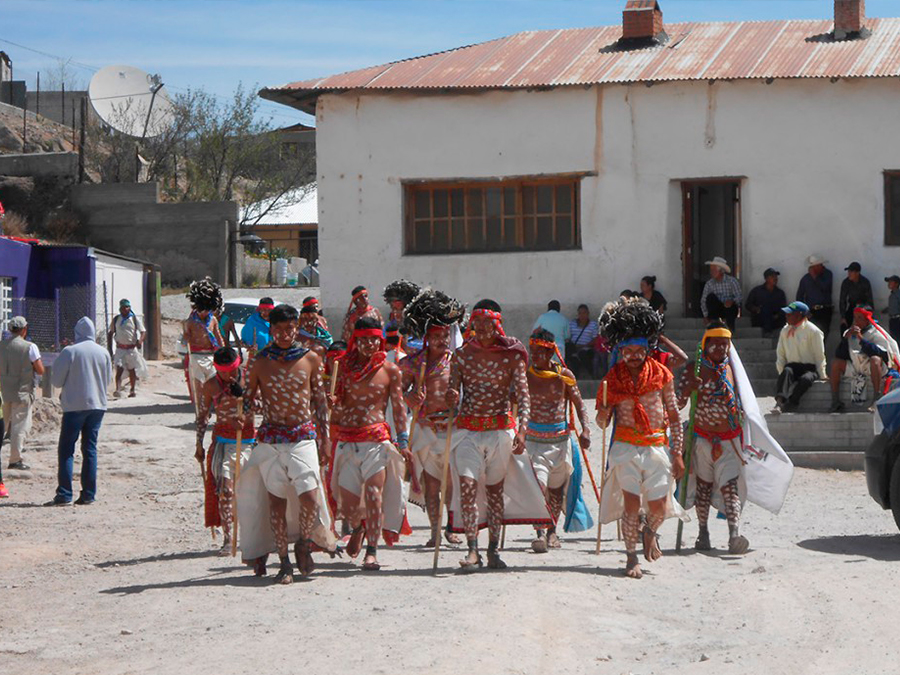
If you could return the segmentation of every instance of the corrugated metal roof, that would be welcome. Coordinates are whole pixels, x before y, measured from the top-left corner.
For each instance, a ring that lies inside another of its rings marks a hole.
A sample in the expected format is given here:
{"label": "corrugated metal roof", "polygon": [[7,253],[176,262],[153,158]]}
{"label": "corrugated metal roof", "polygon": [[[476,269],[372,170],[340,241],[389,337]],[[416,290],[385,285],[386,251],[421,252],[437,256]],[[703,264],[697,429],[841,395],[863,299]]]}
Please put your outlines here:
{"label": "corrugated metal roof", "polygon": [[359,89],[394,90],[474,88],[482,89],[543,87],[678,80],[863,77],[900,76],[900,18],[870,18],[865,21],[871,37],[837,42],[831,37],[832,20],[667,24],[665,29],[670,38],[666,45],[620,46],[621,26],[524,32],[483,43],[332,76],[263,89],[260,96],[312,112],[319,94]]}

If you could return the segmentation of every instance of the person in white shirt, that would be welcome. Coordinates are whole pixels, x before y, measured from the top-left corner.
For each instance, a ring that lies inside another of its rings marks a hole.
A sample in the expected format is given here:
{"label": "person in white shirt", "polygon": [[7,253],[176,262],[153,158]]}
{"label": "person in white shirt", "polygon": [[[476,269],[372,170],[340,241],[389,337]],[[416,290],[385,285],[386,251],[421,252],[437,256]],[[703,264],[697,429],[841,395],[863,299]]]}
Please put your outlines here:
{"label": "person in white shirt", "polygon": [[113,358],[113,363],[116,369],[114,396],[118,398],[122,395],[122,387],[121,382],[124,371],[128,371],[130,390],[129,397],[136,397],[135,388],[136,380],[146,377],[147,369],[141,353],[146,334],[145,328],[141,321],[133,312],[130,301],[126,299],[121,299],[119,309],[119,314],[115,316],[108,330],[107,340],[110,344],[114,339],[116,347]]}
{"label": "person in white shirt", "polygon": [[833,361],[831,375],[832,404],[829,412],[840,412],[845,408],[840,399],[840,383],[842,378],[846,377],[851,380],[851,404],[860,405],[866,401],[867,382],[871,380],[875,401],[884,393],[883,382],[895,380],[900,376],[900,350],[896,341],[874,320],[871,306],[859,306],[854,309],[852,325],[845,332],[836,352],[836,357]]}
{"label": "person in white shirt", "polygon": [[776,367],[779,375],[776,387],[776,406],[772,413],[790,412],[796,409],[802,397],[817,379],[827,379],[824,333],[814,324],[808,320],[810,308],[803,302],[793,302],[781,309],[786,315],[787,324],[780,331],[776,355]]}

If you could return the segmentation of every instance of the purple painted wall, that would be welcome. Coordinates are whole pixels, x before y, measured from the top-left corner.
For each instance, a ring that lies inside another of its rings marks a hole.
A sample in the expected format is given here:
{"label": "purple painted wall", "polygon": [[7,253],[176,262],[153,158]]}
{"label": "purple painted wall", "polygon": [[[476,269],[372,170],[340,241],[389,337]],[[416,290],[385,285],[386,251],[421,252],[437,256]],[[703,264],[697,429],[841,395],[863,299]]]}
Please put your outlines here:
{"label": "purple painted wall", "polygon": [[94,260],[88,256],[89,249],[83,246],[63,247],[55,247],[33,246],[32,257],[27,281],[26,294],[30,297],[37,298],[54,299],[56,289],[74,286],[85,286],[91,284],[93,274]]}
{"label": "purple painted wall", "polygon": [[0,237],[0,276],[13,278],[12,288],[13,304],[12,310],[14,315],[22,313],[21,300],[26,294],[26,286],[30,271],[32,249],[31,245]]}

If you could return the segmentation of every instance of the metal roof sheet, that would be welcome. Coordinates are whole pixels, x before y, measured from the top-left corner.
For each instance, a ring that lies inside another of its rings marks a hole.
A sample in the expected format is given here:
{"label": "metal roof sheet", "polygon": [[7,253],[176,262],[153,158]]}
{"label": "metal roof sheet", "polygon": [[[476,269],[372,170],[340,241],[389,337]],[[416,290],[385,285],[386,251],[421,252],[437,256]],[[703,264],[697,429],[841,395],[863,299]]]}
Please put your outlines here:
{"label": "metal roof sheet", "polygon": [[868,18],[865,25],[872,33],[867,39],[835,41],[832,36],[833,21],[827,20],[667,24],[665,28],[670,38],[667,43],[632,47],[620,44],[621,26],[613,26],[524,32],[478,44],[340,74],[263,89],[262,97],[312,112],[317,96],[323,93],[354,90],[481,89],[546,87],[616,83],[721,79],[871,77],[900,76],[900,18]]}

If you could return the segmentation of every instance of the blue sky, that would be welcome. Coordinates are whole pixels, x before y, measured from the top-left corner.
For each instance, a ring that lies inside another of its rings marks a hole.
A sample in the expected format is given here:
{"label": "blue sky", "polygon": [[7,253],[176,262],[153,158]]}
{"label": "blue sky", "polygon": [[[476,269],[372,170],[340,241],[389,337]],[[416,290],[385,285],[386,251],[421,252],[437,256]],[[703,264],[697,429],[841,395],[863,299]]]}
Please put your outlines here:
{"label": "blue sky", "polygon": [[[363,67],[478,42],[525,30],[619,24],[625,0],[208,0],[3,0],[0,27],[0,48],[12,58],[15,79],[23,79],[33,89],[37,71],[48,72],[58,65],[56,59],[33,50],[70,60],[70,68],[86,84],[94,70],[109,64],[129,64],[160,75],[171,89],[203,88],[217,95],[228,96],[241,81],[248,86],[275,85]],[[707,21],[830,18],[834,0],[661,0],[665,21]],[[312,117],[266,101],[262,110],[281,126],[300,121],[312,123]],[[898,0],[867,0],[868,16],[900,16]]]}

